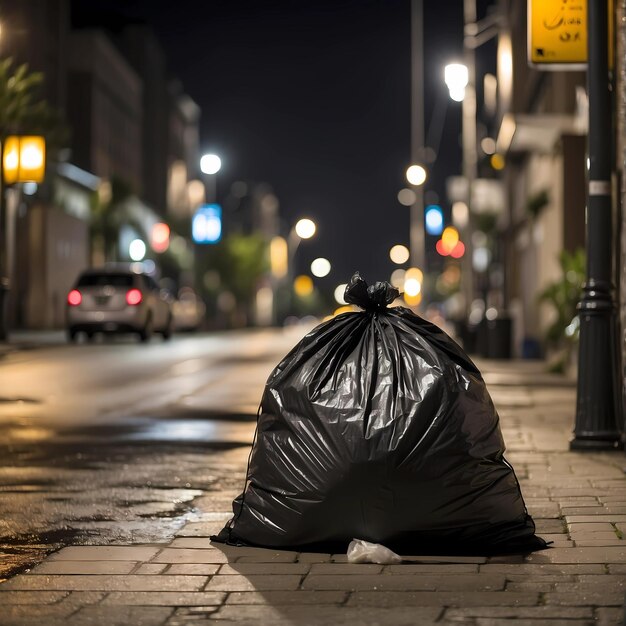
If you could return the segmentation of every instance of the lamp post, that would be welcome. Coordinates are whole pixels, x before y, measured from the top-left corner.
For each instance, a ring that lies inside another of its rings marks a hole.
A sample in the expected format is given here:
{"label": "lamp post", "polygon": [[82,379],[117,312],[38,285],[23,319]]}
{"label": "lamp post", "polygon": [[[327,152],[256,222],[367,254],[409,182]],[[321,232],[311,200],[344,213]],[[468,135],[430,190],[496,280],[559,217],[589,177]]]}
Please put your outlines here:
{"label": "lamp post", "polygon": [[42,136],[7,136],[0,147],[0,303],[0,340],[6,340],[8,334],[7,305],[14,265],[15,235],[15,213],[8,211],[6,195],[6,186],[18,183],[30,182],[39,183],[44,180],[46,163],[45,140]]}
{"label": "lamp post", "polygon": [[574,436],[569,448],[576,450],[594,450],[615,448],[619,441],[618,416],[620,412],[620,390],[617,351],[618,341],[616,309],[613,293],[612,268],[612,229],[611,140],[612,136],[611,97],[608,64],[608,0],[588,1],[588,54],[587,77],[589,109],[588,156],[589,162],[586,225],[587,255],[587,274],[582,298],[578,306],[580,325],[580,338],[576,417]]}
{"label": "lamp post", "polygon": [[295,254],[302,240],[311,238],[316,234],[317,227],[314,221],[308,218],[301,218],[291,230],[288,236],[287,242],[288,248],[288,268],[289,276],[292,276]]}
{"label": "lamp post", "polygon": [[202,156],[200,160],[200,169],[207,177],[205,183],[207,190],[207,201],[210,203],[216,203],[216,174],[221,170],[221,160],[219,156],[211,153],[207,153]]}
{"label": "lamp post", "polygon": [[[476,138],[477,133],[476,120],[475,72],[473,66],[474,51],[466,47],[466,60],[469,59],[469,64],[451,63],[444,67],[444,81],[448,87],[451,99],[462,104],[462,130],[463,176],[466,182],[466,190],[465,201],[469,216],[471,211],[472,189],[477,173]],[[471,242],[471,224],[468,218],[462,229],[461,238],[464,242],[466,249],[461,261],[462,272],[461,277],[461,289],[463,294],[464,308],[467,317],[473,296],[473,276]],[[475,21],[475,6],[472,14],[471,6],[469,12],[466,1],[466,24]]]}
{"label": "lamp post", "polygon": [[[423,0],[411,0],[411,158],[413,165],[407,169],[407,179],[412,186],[415,197],[410,209],[410,248],[411,262],[414,266],[424,269],[425,256],[424,210],[423,185],[426,179],[426,170],[418,163],[424,157],[424,103],[423,88],[424,84],[423,47]],[[417,176],[414,180],[422,182],[413,182],[409,176]]]}
{"label": "lamp post", "polygon": [[291,229],[287,238],[287,278],[289,293],[289,297],[290,309],[293,304],[293,292],[294,266],[295,254],[302,240],[307,240],[313,237],[317,230],[317,226],[315,222],[309,218],[300,218]]}

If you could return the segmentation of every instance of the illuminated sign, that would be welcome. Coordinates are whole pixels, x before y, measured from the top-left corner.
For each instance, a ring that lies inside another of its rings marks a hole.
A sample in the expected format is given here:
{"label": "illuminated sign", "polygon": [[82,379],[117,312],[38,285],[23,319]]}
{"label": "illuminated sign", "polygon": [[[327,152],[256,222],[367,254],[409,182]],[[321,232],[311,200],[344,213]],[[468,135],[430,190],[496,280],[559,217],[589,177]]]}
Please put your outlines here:
{"label": "illuminated sign", "polygon": [[200,244],[214,244],[220,241],[222,232],[222,207],[218,204],[206,204],[199,207],[195,213],[192,220],[192,237],[194,242]]}
{"label": "illuminated sign", "polygon": [[[587,0],[528,0],[528,59],[530,64],[538,69],[557,70],[585,70],[587,61],[587,30],[588,26],[587,9]],[[609,66],[612,67],[613,47],[612,43],[613,23],[613,1],[610,0],[608,9],[609,21]]]}

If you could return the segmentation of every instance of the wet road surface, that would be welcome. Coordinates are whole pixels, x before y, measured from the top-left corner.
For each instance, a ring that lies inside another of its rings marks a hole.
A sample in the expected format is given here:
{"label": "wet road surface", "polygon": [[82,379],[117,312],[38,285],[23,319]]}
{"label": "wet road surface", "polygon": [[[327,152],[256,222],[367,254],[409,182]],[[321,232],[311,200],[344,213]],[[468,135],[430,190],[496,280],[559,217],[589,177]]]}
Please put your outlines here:
{"label": "wet road surface", "polygon": [[230,494],[244,481],[241,459],[249,453],[263,383],[274,366],[306,330],[285,331],[264,330],[175,337],[171,342],[154,341],[147,346],[125,338],[88,345],[62,345],[5,354],[0,363],[0,578],[40,561],[47,553],[67,543],[151,542],[164,540],[187,521],[202,518],[209,510],[230,510]]}

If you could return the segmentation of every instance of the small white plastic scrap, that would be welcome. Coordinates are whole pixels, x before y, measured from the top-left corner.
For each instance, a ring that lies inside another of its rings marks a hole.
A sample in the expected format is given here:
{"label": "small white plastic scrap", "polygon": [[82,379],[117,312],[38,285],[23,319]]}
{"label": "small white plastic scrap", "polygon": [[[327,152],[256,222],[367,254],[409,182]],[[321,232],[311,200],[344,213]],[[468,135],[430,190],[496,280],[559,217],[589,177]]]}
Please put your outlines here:
{"label": "small white plastic scrap", "polygon": [[365,563],[388,564],[397,564],[402,562],[402,558],[391,550],[380,544],[374,543],[359,539],[355,539],[349,543],[347,551],[347,559],[349,563]]}

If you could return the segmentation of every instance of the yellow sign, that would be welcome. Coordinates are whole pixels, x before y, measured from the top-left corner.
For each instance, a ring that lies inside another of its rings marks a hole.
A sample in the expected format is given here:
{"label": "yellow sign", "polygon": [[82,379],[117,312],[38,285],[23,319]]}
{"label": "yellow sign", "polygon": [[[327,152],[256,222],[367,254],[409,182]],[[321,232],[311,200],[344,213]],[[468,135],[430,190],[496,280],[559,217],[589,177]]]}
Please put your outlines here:
{"label": "yellow sign", "polygon": [[[528,0],[528,58],[531,65],[540,68],[545,65],[545,69],[585,69],[587,61],[587,0]],[[609,0],[609,67],[612,67],[613,47],[612,41],[613,25],[613,0]]]}
{"label": "yellow sign", "polygon": [[2,167],[5,184],[11,184],[21,182],[34,182],[39,183],[43,181],[45,170],[45,141],[43,137],[37,136],[9,136],[5,140],[2,152]]}

